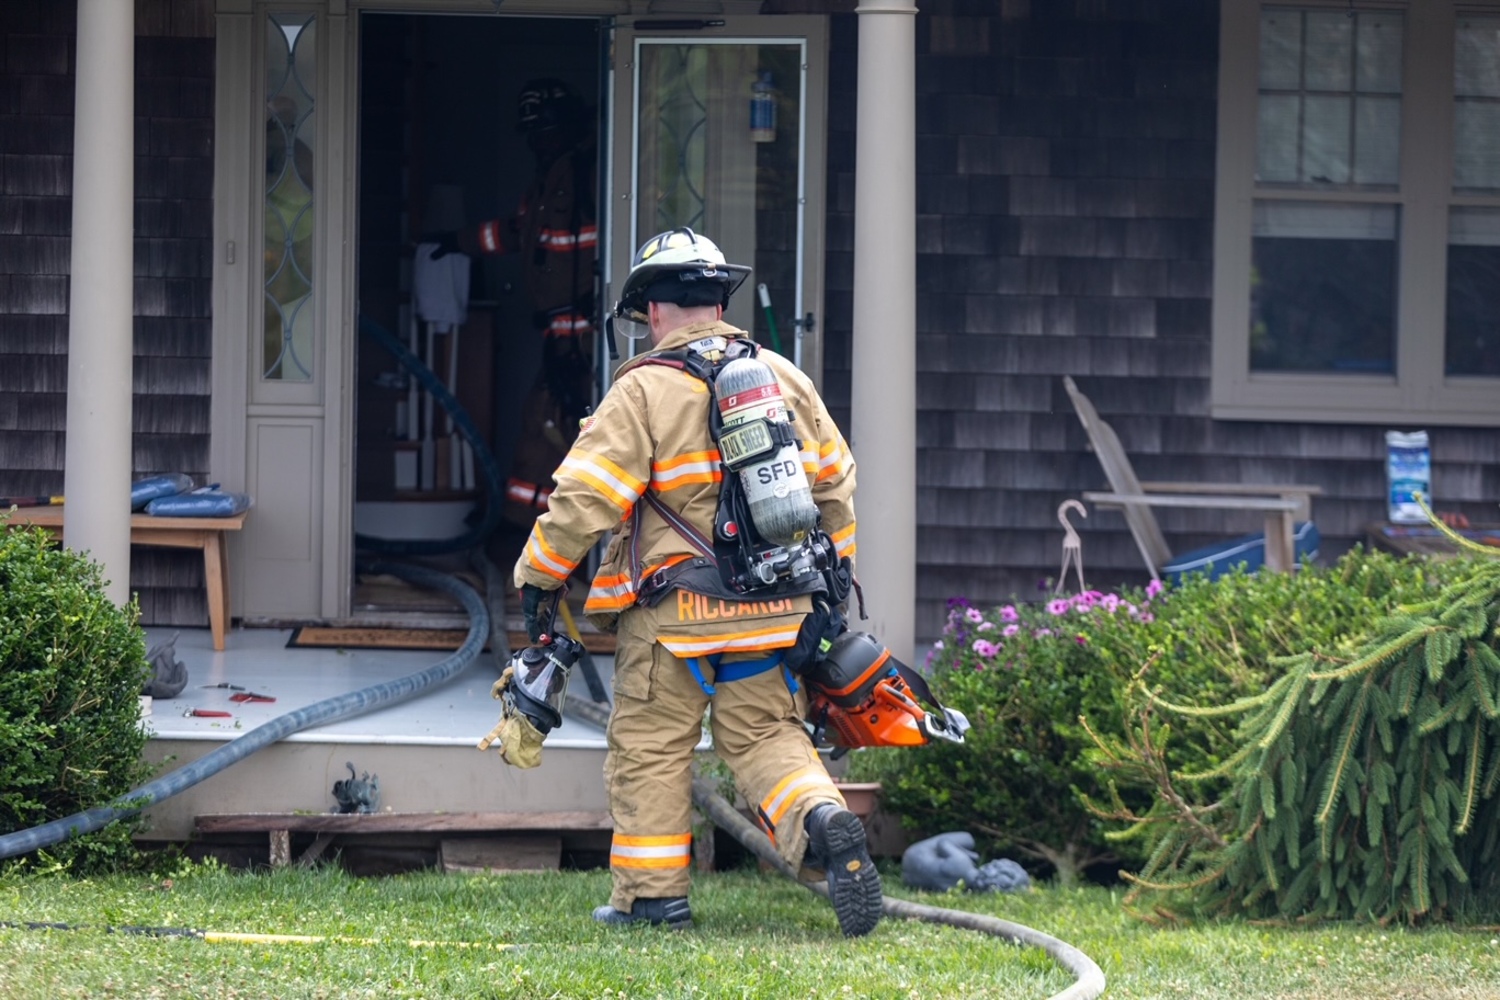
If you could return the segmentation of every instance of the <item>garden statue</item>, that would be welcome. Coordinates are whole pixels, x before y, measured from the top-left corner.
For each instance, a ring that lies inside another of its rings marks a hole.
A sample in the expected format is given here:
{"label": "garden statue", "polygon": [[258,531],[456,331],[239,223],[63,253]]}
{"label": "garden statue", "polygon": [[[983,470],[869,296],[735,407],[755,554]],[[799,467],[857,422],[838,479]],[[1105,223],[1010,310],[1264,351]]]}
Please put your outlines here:
{"label": "garden statue", "polygon": [[1018,864],[1008,859],[996,859],[979,866],[972,834],[965,831],[955,831],[934,836],[910,845],[902,856],[902,881],[909,887],[931,891],[944,892],[961,885],[971,891],[1018,891],[1030,887],[1029,875]]}
{"label": "garden statue", "polygon": [[1084,581],[1081,557],[1081,539],[1066,517],[1068,510],[1076,510],[1082,517],[1087,518],[1087,511],[1081,502],[1069,498],[1058,507],[1057,516],[1064,528],[1063,557],[1055,592],[1060,595],[1064,589],[1066,576],[1070,565],[1075,569],[1078,583],[1078,592],[1082,593],[1088,590]]}
{"label": "garden statue", "polygon": [[151,668],[151,676],[144,684],[141,693],[154,699],[168,699],[176,697],[186,686],[188,679],[187,666],[176,656],[175,645],[180,633],[174,633],[171,638],[152,647],[147,653],[147,660]]}

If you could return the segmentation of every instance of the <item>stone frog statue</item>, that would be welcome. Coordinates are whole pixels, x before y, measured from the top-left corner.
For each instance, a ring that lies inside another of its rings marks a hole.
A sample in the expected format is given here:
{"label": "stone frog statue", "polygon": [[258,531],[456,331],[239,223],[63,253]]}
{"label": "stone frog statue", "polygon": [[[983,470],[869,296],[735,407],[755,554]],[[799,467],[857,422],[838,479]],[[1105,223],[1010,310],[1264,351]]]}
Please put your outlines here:
{"label": "stone frog statue", "polygon": [[1029,888],[1031,879],[1020,865],[1008,859],[995,859],[980,865],[972,834],[965,831],[957,831],[937,835],[910,845],[902,856],[902,881],[909,887],[943,893],[962,884],[970,891],[980,892],[995,891],[1013,892]]}
{"label": "stone frog statue", "polygon": [[345,762],[351,777],[336,781],[331,792],[338,803],[337,813],[352,813],[368,814],[378,811],[380,794],[377,775],[371,775],[368,771],[358,776],[353,762]]}

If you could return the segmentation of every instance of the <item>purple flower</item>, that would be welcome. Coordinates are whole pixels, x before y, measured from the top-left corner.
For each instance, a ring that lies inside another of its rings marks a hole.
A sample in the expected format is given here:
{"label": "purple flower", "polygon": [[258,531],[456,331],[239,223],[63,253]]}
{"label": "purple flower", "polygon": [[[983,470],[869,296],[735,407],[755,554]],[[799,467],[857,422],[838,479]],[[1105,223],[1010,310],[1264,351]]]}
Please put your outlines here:
{"label": "purple flower", "polygon": [[1050,636],[1054,634],[1052,630],[1047,628],[1042,628],[1037,630],[1033,633],[1034,637],[1041,638],[1041,637]]}
{"label": "purple flower", "polygon": [[987,640],[980,639],[975,641],[972,645],[973,651],[981,657],[988,658],[995,656],[999,649],[997,645]]}
{"label": "purple flower", "polygon": [[965,617],[972,623],[979,623],[984,621],[984,616],[977,608],[969,607],[965,612]]}
{"label": "purple flower", "polygon": [[1080,646],[1087,646],[1087,640],[1085,636],[1081,634],[1075,636],[1076,643]]}
{"label": "purple flower", "polygon": [[1063,598],[1059,598],[1051,601],[1047,604],[1047,611],[1052,615],[1057,616],[1065,614],[1072,605],[1070,600]]}
{"label": "purple flower", "polygon": [[1007,624],[1002,630],[1002,635],[1007,638],[1016,635],[1020,630],[1020,626],[1015,624]]}
{"label": "purple flower", "polygon": [[1092,606],[1098,604],[1101,600],[1103,596],[1101,592],[1094,590],[1085,591],[1078,595],[1077,601],[1082,604],[1088,606]]}
{"label": "purple flower", "polygon": [[986,621],[982,621],[977,625],[976,630],[981,632],[994,630],[996,626],[992,622]]}
{"label": "purple flower", "polygon": [[1154,614],[1147,612],[1143,612],[1138,616],[1138,620],[1143,623],[1149,623],[1154,621]]}
{"label": "purple flower", "polygon": [[1114,592],[1103,596],[1100,602],[1101,607],[1109,613],[1113,613],[1118,609],[1121,604],[1121,600]]}
{"label": "purple flower", "polygon": [[1000,610],[1000,617],[1003,622],[1015,622],[1019,620],[1019,614],[1014,605],[1005,605]]}
{"label": "purple flower", "polygon": [[1153,578],[1147,585],[1145,593],[1148,601],[1154,598],[1164,590],[1164,585],[1159,578]]}
{"label": "purple flower", "polygon": [[936,651],[940,651],[944,649],[945,645],[944,641],[940,639],[936,641],[933,645],[933,649]]}

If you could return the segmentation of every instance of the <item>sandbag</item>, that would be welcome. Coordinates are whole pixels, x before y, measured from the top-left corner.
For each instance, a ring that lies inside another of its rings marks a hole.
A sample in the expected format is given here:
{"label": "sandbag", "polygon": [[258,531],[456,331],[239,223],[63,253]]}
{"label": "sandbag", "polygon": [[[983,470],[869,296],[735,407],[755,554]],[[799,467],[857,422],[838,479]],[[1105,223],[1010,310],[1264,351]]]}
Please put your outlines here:
{"label": "sandbag", "polygon": [[230,517],[249,509],[254,504],[249,494],[221,491],[215,486],[151,500],[146,506],[145,513],[153,516],[172,517]]}

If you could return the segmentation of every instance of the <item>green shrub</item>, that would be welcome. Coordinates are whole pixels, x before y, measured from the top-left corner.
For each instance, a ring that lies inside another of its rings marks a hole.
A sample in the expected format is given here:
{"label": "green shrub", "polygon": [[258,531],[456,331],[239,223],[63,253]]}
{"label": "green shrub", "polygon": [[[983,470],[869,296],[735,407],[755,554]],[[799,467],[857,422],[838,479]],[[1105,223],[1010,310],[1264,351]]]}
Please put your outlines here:
{"label": "green shrub", "polygon": [[[1260,693],[1277,671],[1270,659],[1317,645],[1333,648],[1348,640],[1349,623],[1374,622],[1392,602],[1427,593],[1434,570],[1426,564],[1356,549],[1330,568],[1307,567],[1297,574],[1231,574],[1212,581],[1199,576],[1167,592],[1092,593],[1035,604],[1017,603],[986,611],[954,599],[944,636],[928,659],[935,695],[966,713],[973,727],[964,745],[861,752],[851,764],[853,774],[884,783],[883,803],[917,835],[968,829],[992,848],[1050,865],[1064,882],[1096,863],[1138,866],[1146,862],[1151,846],[1142,839],[1110,837],[1124,819],[1149,813],[1159,789],[1139,776],[1110,773],[1101,765],[1090,730],[1114,738],[1111,745],[1125,753],[1120,737],[1141,710],[1144,685],[1170,700],[1217,703]],[[1164,754],[1169,767],[1209,771],[1236,749],[1233,722],[1207,717],[1179,720]]]}
{"label": "green shrub", "polygon": [[[1356,635],[1362,641],[1307,645],[1309,651],[1276,660],[1279,677],[1260,695],[1198,708],[1155,701],[1140,712],[1125,748],[1101,739],[1101,764],[1136,783],[1151,782],[1159,791],[1151,808],[1134,817],[1151,853],[1125,904],[1152,917],[1175,915],[1170,908],[1292,919],[1313,916],[1386,920],[1450,916],[1460,906],[1491,921],[1500,910],[1500,881],[1493,873],[1500,843],[1500,681],[1500,559],[1448,562],[1440,573],[1453,580]],[[1152,709],[1167,719],[1225,718],[1238,721],[1234,752],[1209,772],[1183,774],[1154,750]],[[1205,796],[1198,786],[1210,781],[1219,794]]]}
{"label": "green shrub", "polygon": [[[117,608],[105,594],[98,564],[54,545],[41,529],[6,529],[7,516],[0,513],[0,834],[17,831],[108,803],[139,784],[148,771],[140,759],[147,737],[141,723],[138,697],[148,672],[142,631],[136,625],[137,607]],[[132,823],[117,823],[99,832],[46,849],[48,864],[80,872],[110,867],[134,857],[129,838]]]}

